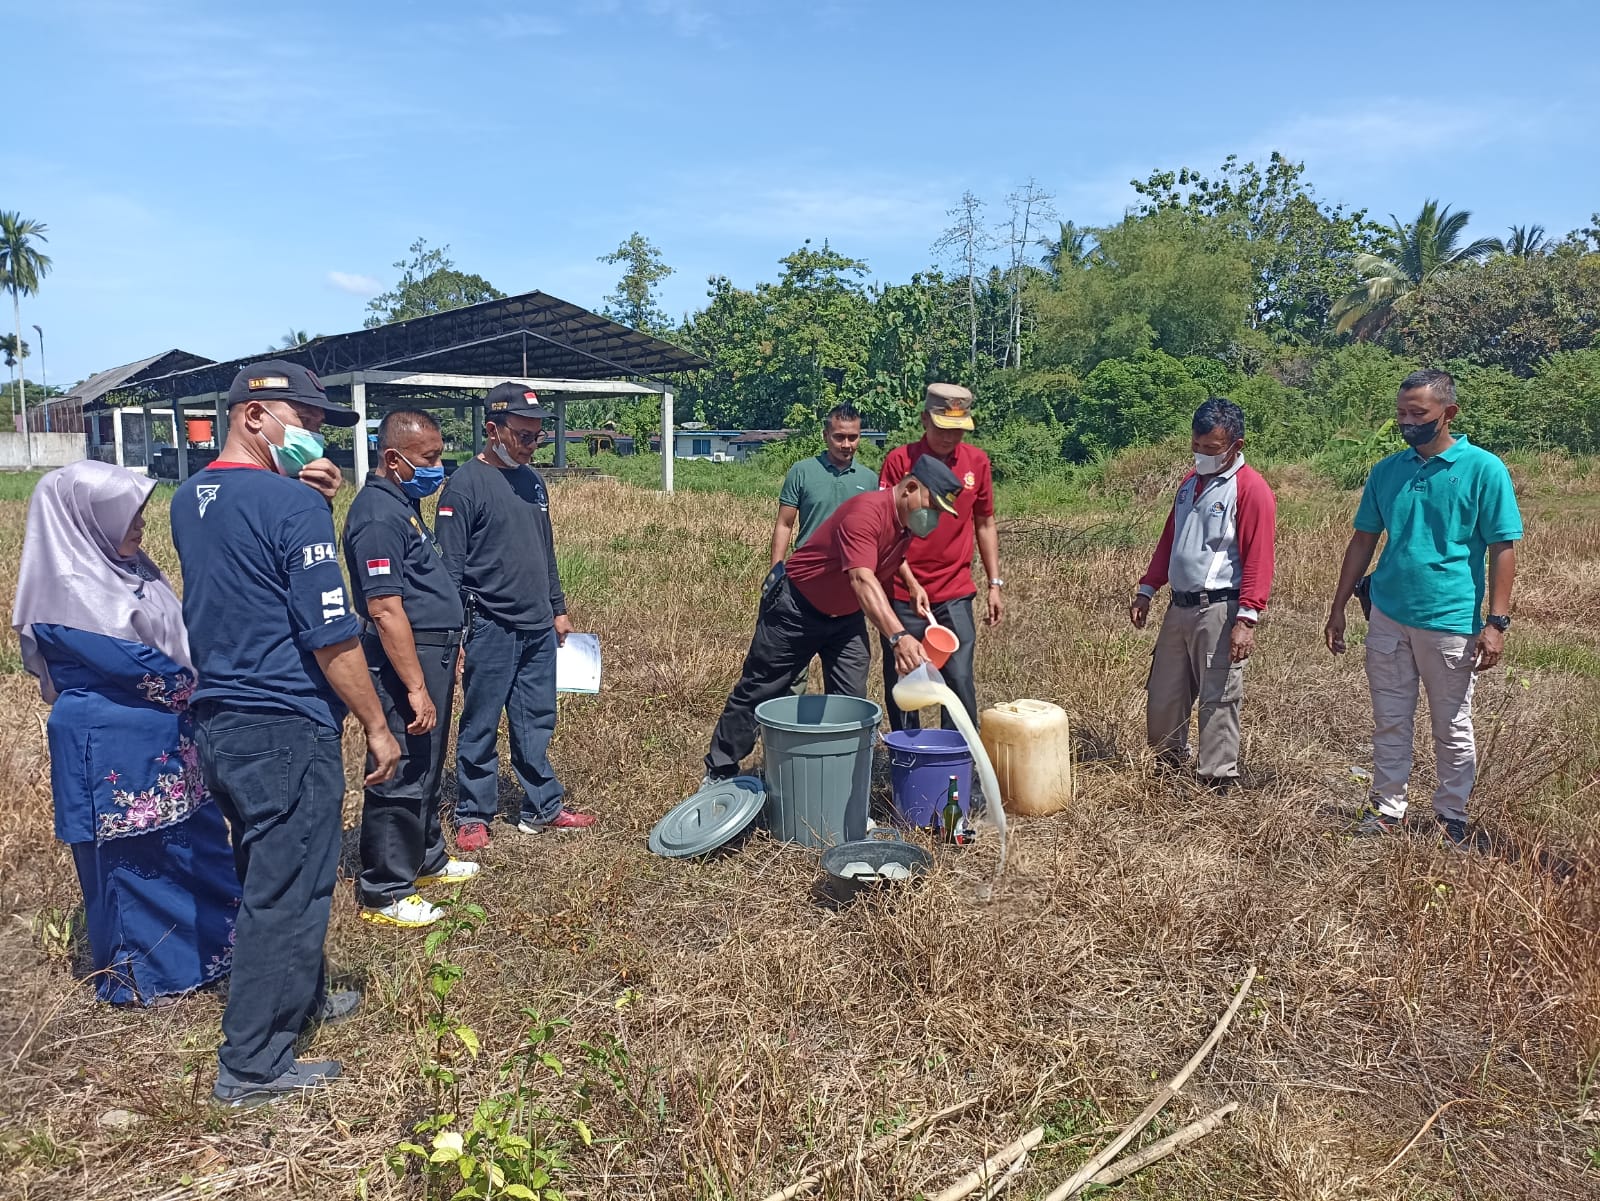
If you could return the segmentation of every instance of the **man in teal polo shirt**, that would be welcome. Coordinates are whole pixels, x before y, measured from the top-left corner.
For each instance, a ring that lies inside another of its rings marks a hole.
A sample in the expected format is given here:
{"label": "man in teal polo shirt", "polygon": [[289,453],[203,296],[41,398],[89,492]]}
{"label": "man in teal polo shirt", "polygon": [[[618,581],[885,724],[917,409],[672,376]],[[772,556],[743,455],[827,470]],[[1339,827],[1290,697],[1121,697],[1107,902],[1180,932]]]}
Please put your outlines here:
{"label": "man in teal polo shirt", "polygon": [[[1374,769],[1368,809],[1357,833],[1376,835],[1398,830],[1405,819],[1419,684],[1428,696],[1438,768],[1433,807],[1440,832],[1455,845],[1466,843],[1467,804],[1477,770],[1471,707],[1475,673],[1495,666],[1502,656],[1516,567],[1515,544],[1524,534],[1510,476],[1500,459],[1449,430],[1459,412],[1453,378],[1442,370],[1412,372],[1401,384],[1397,402],[1397,427],[1409,448],[1379,461],[1368,477],[1343,563],[1324,638],[1334,655],[1345,652],[1345,608],[1361,583],[1383,533],[1389,538],[1376,571],[1369,579],[1371,611],[1366,641],[1366,666],[1374,713]],[[1489,615],[1481,618],[1486,593]]]}
{"label": "man in teal polo shirt", "polygon": [[[861,415],[846,401],[834,407],[824,420],[825,453],[796,462],[787,473],[780,491],[778,514],[771,541],[771,568],[784,561],[791,549],[797,550],[847,500],[859,493],[878,489],[877,473],[855,461],[862,428]],[[790,689],[797,694],[805,693],[809,663],[800,666]]]}

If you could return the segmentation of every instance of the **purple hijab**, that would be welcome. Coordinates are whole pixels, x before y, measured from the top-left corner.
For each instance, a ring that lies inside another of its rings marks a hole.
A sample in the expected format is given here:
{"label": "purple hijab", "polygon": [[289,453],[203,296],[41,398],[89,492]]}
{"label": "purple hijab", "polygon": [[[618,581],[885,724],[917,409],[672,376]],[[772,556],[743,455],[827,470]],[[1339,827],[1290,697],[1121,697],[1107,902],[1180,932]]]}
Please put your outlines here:
{"label": "purple hijab", "polygon": [[118,548],[155,487],[153,480],[113,465],[85,459],[45,475],[37,485],[29,506],[12,622],[19,636],[24,667],[39,678],[43,699],[52,703],[57,696],[31,628],[35,624],[59,625],[153,647],[192,670],[180,601],[159,568],[141,551],[131,559],[120,556]]}

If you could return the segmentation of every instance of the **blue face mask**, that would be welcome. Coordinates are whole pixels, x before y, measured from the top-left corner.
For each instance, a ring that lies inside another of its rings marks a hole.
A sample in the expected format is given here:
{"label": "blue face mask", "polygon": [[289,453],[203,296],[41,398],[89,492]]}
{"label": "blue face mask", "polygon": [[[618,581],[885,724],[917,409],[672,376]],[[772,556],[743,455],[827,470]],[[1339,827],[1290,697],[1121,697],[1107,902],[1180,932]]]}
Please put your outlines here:
{"label": "blue face mask", "polygon": [[408,480],[399,480],[395,481],[407,497],[416,500],[420,500],[432,495],[441,487],[445,479],[445,470],[443,465],[418,467],[402,454],[401,459],[413,468],[413,476]]}

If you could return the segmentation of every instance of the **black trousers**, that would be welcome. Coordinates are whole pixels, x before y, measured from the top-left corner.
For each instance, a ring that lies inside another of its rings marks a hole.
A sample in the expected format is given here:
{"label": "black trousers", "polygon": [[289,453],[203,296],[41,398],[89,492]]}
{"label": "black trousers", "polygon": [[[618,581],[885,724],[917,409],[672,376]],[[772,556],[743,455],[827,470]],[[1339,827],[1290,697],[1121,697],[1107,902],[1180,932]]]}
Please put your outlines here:
{"label": "black trousers", "polygon": [[[940,671],[947,684],[960,700],[975,726],[978,720],[974,666],[975,621],[972,597],[931,604],[934,617],[957,636],[961,645]],[[893,702],[892,691],[898,677],[893,652],[882,639],[883,649],[885,707],[892,730],[920,729],[920,715],[915,712],[905,713]],[[929,624],[914,608],[910,602],[894,599],[890,602],[909,633],[920,640],[926,632]],[[942,726],[953,730],[954,724],[946,713],[942,713]]]}
{"label": "black trousers", "polygon": [[741,761],[753,751],[758,730],[753,710],[764,702],[790,693],[798,670],[819,654],[822,660],[826,693],[865,697],[870,661],[870,645],[864,616],[860,612],[840,617],[826,616],[803,599],[785,576],[782,563],[771,570],[764,585],[755,632],[743,664],[741,677],[732,691],[714,731],[705,761],[706,773],[719,778],[737,775]]}
{"label": "black trousers", "polygon": [[404,729],[413,716],[404,686],[375,634],[367,633],[362,640],[371,676],[391,732],[399,743],[402,753],[394,775],[386,782],[366,789],[360,831],[361,874],[356,885],[359,904],[381,908],[416,892],[415,879],[441,870],[447,860],[439,813],[443,769],[450,726],[459,646],[418,645],[416,649],[427,691],[437,711],[437,724],[426,734],[412,735]]}
{"label": "black trousers", "polygon": [[242,897],[235,929],[233,968],[222,1024],[218,1077],[226,1082],[267,1082],[293,1067],[295,1042],[323,995],[323,951],[340,848],[344,780],[339,731],[297,714],[226,711],[204,702],[197,708],[196,736],[205,782],[229,822]]}

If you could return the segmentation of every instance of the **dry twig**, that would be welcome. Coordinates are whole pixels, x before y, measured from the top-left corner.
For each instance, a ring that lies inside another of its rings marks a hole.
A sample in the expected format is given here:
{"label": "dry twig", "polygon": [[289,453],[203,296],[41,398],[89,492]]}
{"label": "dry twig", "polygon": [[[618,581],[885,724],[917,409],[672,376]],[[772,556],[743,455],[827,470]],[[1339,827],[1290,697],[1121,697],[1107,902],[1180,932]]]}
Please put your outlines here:
{"label": "dry twig", "polygon": [[770,1194],[764,1201],[790,1201],[819,1186],[827,1179],[844,1171],[873,1155],[925,1128],[964,1112],[978,1103],[979,1098],[969,1098],[911,1122],[874,1140],[859,1151],[800,1179],[786,1188]]}

